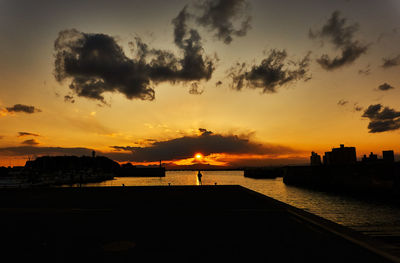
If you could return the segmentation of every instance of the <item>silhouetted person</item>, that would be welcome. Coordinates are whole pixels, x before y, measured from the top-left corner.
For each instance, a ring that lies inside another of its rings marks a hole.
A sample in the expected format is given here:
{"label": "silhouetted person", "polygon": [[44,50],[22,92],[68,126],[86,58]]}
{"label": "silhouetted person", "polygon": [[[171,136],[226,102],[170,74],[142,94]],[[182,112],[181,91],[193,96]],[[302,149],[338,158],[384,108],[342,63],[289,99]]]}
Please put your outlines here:
{"label": "silhouetted person", "polygon": [[199,184],[202,185],[202,180],[201,182],[202,175],[199,169],[197,176]]}

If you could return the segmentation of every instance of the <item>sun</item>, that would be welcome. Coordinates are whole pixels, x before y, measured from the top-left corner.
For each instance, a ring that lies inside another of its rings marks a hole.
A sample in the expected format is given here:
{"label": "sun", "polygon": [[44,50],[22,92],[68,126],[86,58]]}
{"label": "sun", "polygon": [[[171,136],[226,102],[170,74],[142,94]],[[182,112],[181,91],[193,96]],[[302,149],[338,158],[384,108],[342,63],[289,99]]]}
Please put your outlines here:
{"label": "sun", "polygon": [[195,155],[195,159],[199,161],[201,161],[203,159],[203,155],[200,153],[196,153]]}

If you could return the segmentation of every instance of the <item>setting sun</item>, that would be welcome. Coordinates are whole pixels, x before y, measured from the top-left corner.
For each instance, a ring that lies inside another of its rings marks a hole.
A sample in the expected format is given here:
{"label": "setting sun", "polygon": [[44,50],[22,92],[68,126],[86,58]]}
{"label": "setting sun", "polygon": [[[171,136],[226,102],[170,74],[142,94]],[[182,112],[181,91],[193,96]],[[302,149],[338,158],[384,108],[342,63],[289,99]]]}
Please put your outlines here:
{"label": "setting sun", "polygon": [[202,161],[203,155],[200,153],[196,153],[195,155],[195,159],[200,161],[201,159]]}

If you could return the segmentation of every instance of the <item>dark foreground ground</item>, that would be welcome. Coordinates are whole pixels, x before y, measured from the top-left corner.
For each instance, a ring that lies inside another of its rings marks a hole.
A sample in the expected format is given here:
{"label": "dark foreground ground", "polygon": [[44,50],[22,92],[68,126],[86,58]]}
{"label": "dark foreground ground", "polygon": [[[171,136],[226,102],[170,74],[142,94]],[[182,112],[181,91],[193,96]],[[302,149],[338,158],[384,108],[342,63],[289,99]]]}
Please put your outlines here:
{"label": "dark foreground ground", "polygon": [[386,251],[387,247],[353,231],[239,186],[166,186],[160,187],[55,188],[39,189],[0,189],[0,221],[1,225],[0,240],[0,262],[7,262],[233,262],[400,262]]}

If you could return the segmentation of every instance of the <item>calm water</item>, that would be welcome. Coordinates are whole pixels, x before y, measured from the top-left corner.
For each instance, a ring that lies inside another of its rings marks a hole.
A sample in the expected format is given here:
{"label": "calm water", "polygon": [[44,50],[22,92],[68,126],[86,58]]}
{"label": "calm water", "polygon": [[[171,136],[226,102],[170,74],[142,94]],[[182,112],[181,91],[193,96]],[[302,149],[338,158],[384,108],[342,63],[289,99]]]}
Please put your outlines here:
{"label": "calm water", "polygon": [[[213,185],[216,183],[219,185],[241,185],[248,188],[283,202],[302,209],[343,225],[373,236],[396,237],[400,237],[400,207],[395,205],[370,200],[366,201],[358,200],[348,196],[343,196],[310,190],[291,186],[287,186],[283,183],[282,178],[272,179],[254,179],[243,177],[243,171],[202,171],[203,177],[202,176],[203,185]],[[166,177],[160,178],[134,178],[120,177],[100,183],[87,184],[86,186],[122,186],[123,183],[126,186],[173,185],[197,185],[197,171],[167,171]]]}

